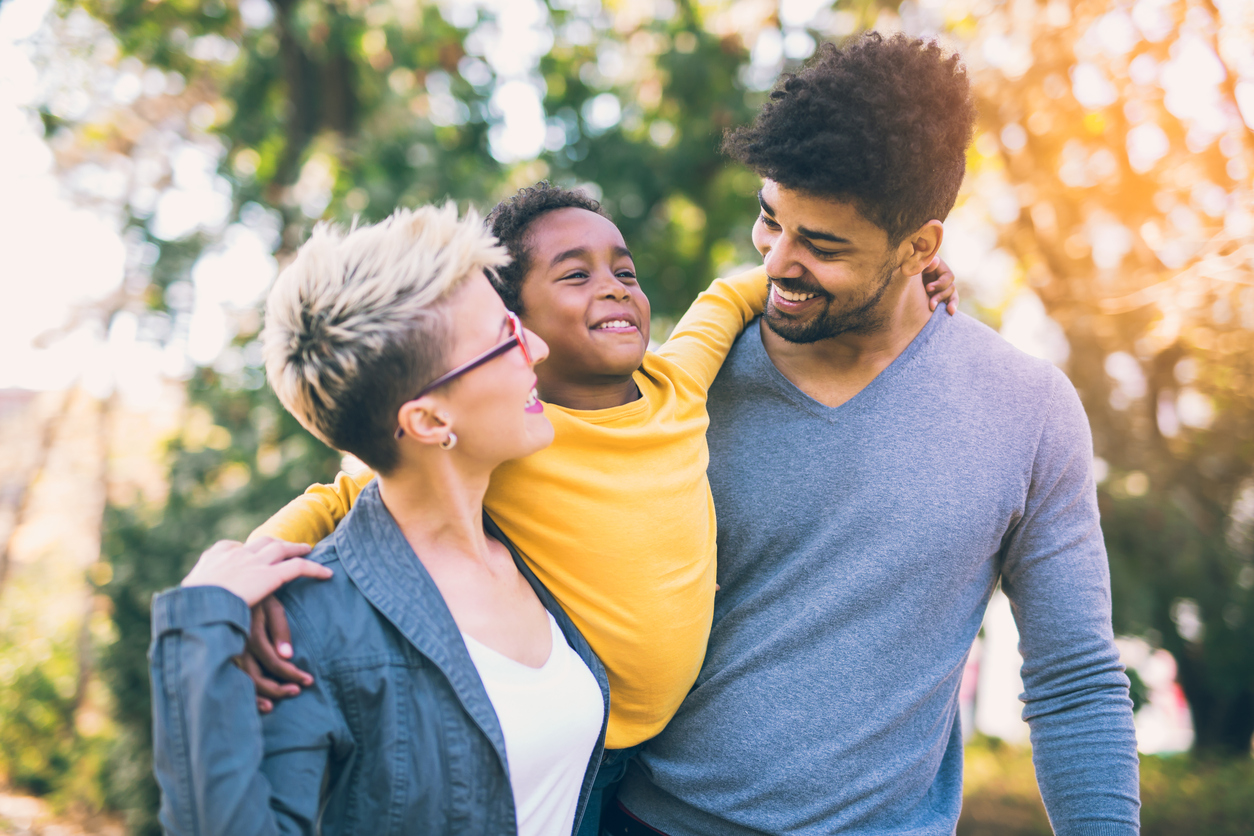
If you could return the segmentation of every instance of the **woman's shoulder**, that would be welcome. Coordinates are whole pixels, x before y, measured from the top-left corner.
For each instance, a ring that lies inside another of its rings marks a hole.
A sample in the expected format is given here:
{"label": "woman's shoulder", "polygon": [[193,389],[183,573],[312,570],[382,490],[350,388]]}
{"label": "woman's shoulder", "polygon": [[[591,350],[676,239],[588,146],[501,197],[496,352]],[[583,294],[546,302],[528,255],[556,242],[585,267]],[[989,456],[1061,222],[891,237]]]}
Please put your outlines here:
{"label": "woman's shoulder", "polygon": [[286,612],[293,631],[293,643],[308,642],[310,651],[321,662],[326,663],[348,656],[378,654],[395,644],[391,639],[386,624],[351,578],[341,559],[332,537],[322,542],[305,558],[330,568],[333,574],[326,580],[301,578],[283,587],[276,595]]}

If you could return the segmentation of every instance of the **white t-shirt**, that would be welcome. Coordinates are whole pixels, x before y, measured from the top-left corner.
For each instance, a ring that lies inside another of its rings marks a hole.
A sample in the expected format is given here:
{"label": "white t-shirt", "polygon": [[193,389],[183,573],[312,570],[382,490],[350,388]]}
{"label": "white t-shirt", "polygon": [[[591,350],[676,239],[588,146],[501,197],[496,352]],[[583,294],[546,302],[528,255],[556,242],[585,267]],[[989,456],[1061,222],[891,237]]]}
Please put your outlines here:
{"label": "white t-shirt", "polygon": [[518,836],[555,836],[572,833],[578,800],[588,763],[600,732],[604,714],[602,693],[590,669],[569,645],[550,612],[549,619],[552,638],[551,655],[541,668],[531,668],[494,650],[463,633],[463,639],[495,711],[503,733],[517,817]]}

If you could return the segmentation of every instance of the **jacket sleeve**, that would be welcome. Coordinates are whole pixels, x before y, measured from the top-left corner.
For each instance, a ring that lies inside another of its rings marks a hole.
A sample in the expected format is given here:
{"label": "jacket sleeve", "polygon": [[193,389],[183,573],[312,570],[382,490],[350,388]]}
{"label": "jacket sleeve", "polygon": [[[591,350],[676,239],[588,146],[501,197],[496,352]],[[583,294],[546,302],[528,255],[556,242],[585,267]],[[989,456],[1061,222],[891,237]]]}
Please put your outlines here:
{"label": "jacket sleeve", "polygon": [[695,378],[704,392],[708,390],[736,340],[751,321],[763,312],[767,298],[768,286],[765,269],[759,268],[727,279],[718,279],[700,294],[676,326],[669,339],[658,349],[657,354],[673,362]]}
{"label": "jacket sleeve", "polygon": [[287,541],[304,543],[313,546],[330,535],[352,507],[361,491],[375,476],[373,471],[367,469],[353,475],[341,471],[332,484],[316,484],[311,486],[300,496],[291,501],[249,535],[249,542],[264,535]]}
{"label": "jacket sleeve", "polygon": [[342,724],[319,685],[322,677],[283,707],[289,714],[300,714],[300,723],[286,723],[281,736],[264,736],[251,680],[231,662],[243,650],[249,623],[249,610],[244,601],[223,588],[209,586],[172,589],[157,596],[153,603],[153,640],[150,651],[154,722],[154,768],[161,791],[160,821],[165,833],[183,836],[256,836],[278,834],[313,834],[330,753]]}
{"label": "jacket sleeve", "polygon": [[1021,638],[1024,718],[1029,724],[1038,783],[1050,820],[1059,836],[1082,834],[1136,834],[1139,830],[1139,768],[1128,681],[1112,636],[1109,568],[1097,508],[1089,424],[1074,389],[1061,373],[1051,369],[1054,389],[1034,460],[1023,516],[1004,544],[1002,583],[1012,605]]}

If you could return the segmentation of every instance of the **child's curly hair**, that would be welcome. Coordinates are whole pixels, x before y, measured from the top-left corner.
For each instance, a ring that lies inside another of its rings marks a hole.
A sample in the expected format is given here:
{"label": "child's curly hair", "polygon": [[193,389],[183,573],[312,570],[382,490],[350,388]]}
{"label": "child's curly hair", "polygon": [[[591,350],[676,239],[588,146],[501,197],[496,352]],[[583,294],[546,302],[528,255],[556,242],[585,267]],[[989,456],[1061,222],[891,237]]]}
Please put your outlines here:
{"label": "child's curly hair", "polygon": [[527,230],[536,219],[549,212],[565,208],[581,208],[612,220],[597,200],[582,192],[554,186],[547,181],[542,181],[533,186],[524,188],[496,205],[484,221],[500,243],[508,250],[511,260],[509,264],[497,270],[492,282],[508,308],[517,313],[522,314],[520,293],[523,280],[530,267],[530,250],[526,236]]}
{"label": "child's curly hair", "polygon": [[753,124],[727,133],[722,146],[726,154],[786,188],[854,203],[866,218],[886,230],[893,246],[931,219],[943,220],[952,208],[965,172],[965,151],[971,140],[976,113],[967,73],[958,55],[947,55],[937,43],[897,34],[886,38],[871,31],[842,48],[823,43],[813,61],[798,73],[783,75]]}

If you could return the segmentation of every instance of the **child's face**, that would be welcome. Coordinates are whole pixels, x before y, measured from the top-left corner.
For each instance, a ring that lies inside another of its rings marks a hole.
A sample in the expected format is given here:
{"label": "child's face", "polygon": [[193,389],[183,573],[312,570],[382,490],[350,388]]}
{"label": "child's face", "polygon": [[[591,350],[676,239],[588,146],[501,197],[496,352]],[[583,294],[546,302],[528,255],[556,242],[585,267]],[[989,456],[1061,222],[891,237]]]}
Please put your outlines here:
{"label": "child's face", "polygon": [[523,322],[549,345],[549,359],[535,368],[543,391],[548,380],[566,385],[601,384],[627,379],[641,364],[649,342],[650,304],[637,282],[634,265],[621,233],[612,222],[595,213],[577,208],[564,208],[544,214],[531,224],[526,233],[531,265],[520,290]]}

